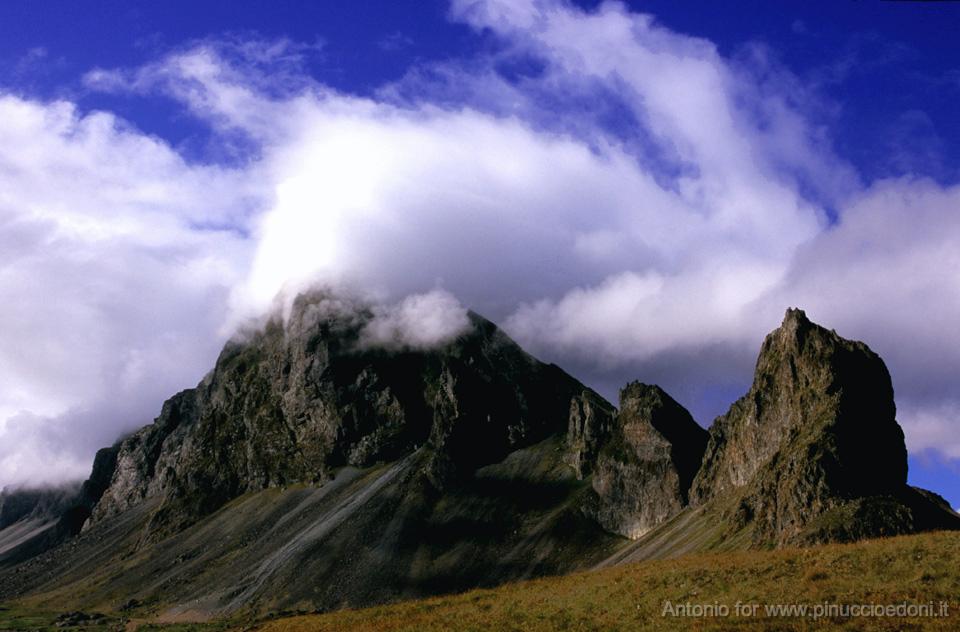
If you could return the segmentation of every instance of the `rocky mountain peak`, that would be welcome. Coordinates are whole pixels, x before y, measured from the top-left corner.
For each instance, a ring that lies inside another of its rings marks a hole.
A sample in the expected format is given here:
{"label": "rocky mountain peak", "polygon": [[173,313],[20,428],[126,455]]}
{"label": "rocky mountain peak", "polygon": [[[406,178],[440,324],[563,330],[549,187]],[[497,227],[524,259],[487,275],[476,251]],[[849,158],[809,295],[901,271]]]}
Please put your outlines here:
{"label": "rocky mountain peak", "polygon": [[571,399],[586,388],[557,367],[536,361],[489,321],[473,313],[465,314],[462,332],[426,347],[421,338],[409,345],[387,328],[375,328],[378,311],[361,301],[320,290],[297,298],[285,319],[278,316],[226,344],[212,372],[200,384],[169,399],[156,421],[121,442],[111,482],[93,512],[91,525],[152,498],[159,504],[152,526],[161,533],[180,528],[246,492],[298,483],[322,483],[343,466],[363,467],[396,460],[422,447],[425,473],[432,484],[440,488],[461,475],[565,428]]}
{"label": "rocky mountain peak", "polygon": [[639,537],[660,523],[679,512],[687,503],[689,487],[700,464],[707,441],[707,432],[698,425],[686,410],[658,386],[632,382],[620,391],[620,408],[607,439],[599,452],[592,480],[596,500],[588,510],[605,529],[632,538]]}
{"label": "rocky mountain peak", "polygon": [[648,443],[652,445],[665,440],[670,447],[672,461],[677,471],[680,492],[685,503],[691,483],[699,468],[708,438],[707,431],[697,424],[687,410],[678,403],[660,387],[635,381],[620,390],[620,428],[624,435],[633,435],[632,443],[638,446]]}
{"label": "rocky mountain peak", "polygon": [[697,505],[720,495],[740,491],[750,496],[748,514],[760,513],[776,537],[787,537],[842,500],[905,489],[907,464],[903,433],[896,420],[892,384],[884,362],[862,342],[851,341],[810,321],[802,310],[789,309],[781,326],[766,337],[761,349],[751,390],[714,423],[702,467],[693,484],[690,500]]}
{"label": "rocky mountain peak", "polygon": [[794,441],[814,442],[824,439],[835,445],[830,450],[835,460],[833,471],[837,483],[856,491],[902,485],[906,482],[906,453],[902,432],[896,421],[891,380],[883,361],[863,343],[848,340],[810,321],[801,309],[789,309],[782,325],[766,337],[758,357],[754,379],[749,393],[734,404],[728,413],[716,420],[702,470],[694,483],[693,497],[696,502],[748,483],[756,472],[787,444]]}
{"label": "rocky mountain peak", "polygon": [[788,307],[785,312],[783,321],[778,331],[784,332],[791,330],[795,330],[803,326],[808,326],[813,324],[808,318],[805,311],[803,309],[792,307]]}

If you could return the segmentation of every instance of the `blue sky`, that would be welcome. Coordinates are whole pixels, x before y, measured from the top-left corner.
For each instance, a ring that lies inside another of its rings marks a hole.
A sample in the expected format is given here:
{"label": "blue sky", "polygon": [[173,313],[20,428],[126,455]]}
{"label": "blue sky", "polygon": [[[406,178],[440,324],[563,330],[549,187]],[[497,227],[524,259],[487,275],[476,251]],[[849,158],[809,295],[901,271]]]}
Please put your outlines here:
{"label": "blue sky", "polygon": [[9,386],[0,406],[0,437],[27,437],[0,454],[0,483],[74,476],[86,469],[94,449],[153,417],[164,397],[199,380],[236,322],[267,309],[278,292],[320,280],[357,287],[387,302],[438,291],[486,313],[537,354],[564,366],[611,397],[629,378],[662,383],[706,425],[747,387],[758,344],[790,304],[804,306],[815,320],[870,343],[889,363],[912,458],[911,480],[941,492],[958,506],[960,371],[960,282],[957,278],[960,51],[952,42],[960,8],[950,3],[720,3],[458,0],[449,2],[10,2],[0,5],[0,246],[0,299],[23,308],[2,321],[0,376]]}
{"label": "blue sky", "polygon": [[[366,0],[354,3],[292,1],[270,6],[261,1],[215,2],[75,2],[60,0],[43,3],[13,0],[0,9],[0,76],[7,87],[46,97],[68,94],[88,108],[110,107],[146,130],[176,142],[204,136],[204,128],[162,103],[113,99],[85,92],[78,85],[79,78],[92,67],[136,66],[187,42],[228,33],[268,38],[287,37],[300,42],[321,44],[305,65],[315,78],[343,90],[368,95],[386,82],[399,79],[414,63],[467,57],[496,44],[466,26],[449,21],[447,1],[438,0],[410,3]],[[823,122],[830,125],[838,151],[856,164],[868,178],[896,175],[918,169],[945,182],[955,179],[960,158],[960,119],[954,114],[960,89],[960,53],[953,43],[959,10],[950,3],[789,2],[685,3],[657,0],[626,3],[633,9],[654,15],[663,25],[680,32],[710,39],[725,56],[742,55],[748,46],[760,43],[828,102]],[[577,5],[595,9],[598,0],[580,0]]]}

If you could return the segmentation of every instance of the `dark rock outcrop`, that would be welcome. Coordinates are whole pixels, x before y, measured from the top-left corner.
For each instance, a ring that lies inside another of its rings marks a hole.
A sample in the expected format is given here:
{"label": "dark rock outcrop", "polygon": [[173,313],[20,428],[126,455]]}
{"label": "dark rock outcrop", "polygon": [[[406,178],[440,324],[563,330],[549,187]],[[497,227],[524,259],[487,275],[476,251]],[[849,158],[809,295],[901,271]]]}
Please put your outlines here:
{"label": "dark rock outcrop", "polygon": [[185,391],[168,400],[157,420],[120,443],[112,480],[91,514],[90,526],[151,498],[161,500],[149,532],[162,535],[180,529],[243,493],[298,483],[322,483],[343,466],[365,467],[398,459],[424,445],[428,454],[422,473],[438,490],[519,448],[531,445],[566,428],[571,400],[586,389],[556,366],[543,364],[527,354],[490,322],[472,313],[468,329],[451,342],[430,350],[377,348],[364,344],[363,329],[373,316],[370,310],[322,292],[297,298],[287,323],[276,317],[245,340],[228,343],[213,369],[196,388]]}
{"label": "dark rock outcrop", "polygon": [[903,433],[896,421],[891,379],[882,360],[863,343],[850,341],[809,321],[801,310],[789,309],[781,326],[766,337],[761,349],[751,390],[713,423],[700,469],[692,482],[687,507],[616,554],[610,564],[674,556],[697,551],[836,542],[941,529],[960,529],[960,517],[936,494],[906,485],[907,465]]}
{"label": "dark rock outcrop", "polygon": [[74,535],[80,531],[90,516],[94,508],[99,502],[106,490],[110,487],[116,467],[120,445],[120,441],[112,446],[98,450],[95,456],[90,477],[83,483],[75,500],[61,516],[59,523],[59,529],[63,534]]}
{"label": "dark rock outcrop", "polygon": [[635,539],[682,510],[687,503],[689,489],[703,456],[707,441],[707,432],[696,423],[687,411],[659,387],[634,382],[622,389],[620,395],[620,410],[609,439],[600,450],[592,480],[596,498],[590,512],[604,529]]}
{"label": "dark rock outcrop", "polygon": [[[917,526],[903,516],[912,515],[899,498],[906,494],[907,461],[903,433],[896,420],[891,378],[882,360],[863,343],[848,340],[809,321],[803,311],[789,309],[780,328],[768,335],[762,346],[751,390],[713,424],[705,457],[691,489],[691,503],[701,505],[715,498],[738,498],[731,516],[736,526],[752,525],[757,542],[781,543],[805,539],[810,531],[838,532],[819,523],[823,521],[852,519],[858,516],[863,528],[852,528],[860,536],[912,531]],[[891,502],[901,508],[894,512]]]}
{"label": "dark rock outcrop", "polygon": [[96,455],[90,478],[82,484],[78,482],[43,488],[4,489],[0,494],[0,565],[11,565],[39,554],[62,543],[79,532],[110,482],[114,472],[118,446],[101,449]]}

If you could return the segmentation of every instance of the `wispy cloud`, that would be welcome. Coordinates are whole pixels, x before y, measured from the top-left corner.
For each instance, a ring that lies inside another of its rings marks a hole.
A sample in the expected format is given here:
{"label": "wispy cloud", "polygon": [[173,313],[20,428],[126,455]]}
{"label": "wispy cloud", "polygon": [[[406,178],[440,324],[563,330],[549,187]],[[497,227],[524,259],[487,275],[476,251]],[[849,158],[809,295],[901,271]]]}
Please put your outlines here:
{"label": "wispy cloud", "polygon": [[409,36],[400,31],[395,31],[380,40],[377,45],[380,49],[386,52],[396,52],[408,48],[414,44],[414,40]]}
{"label": "wispy cloud", "polygon": [[430,349],[449,342],[468,329],[469,323],[467,311],[452,294],[441,290],[434,290],[428,293],[411,295],[394,305],[378,306],[374,308],[374,314],[361,333],[361,345],[391,349]]}

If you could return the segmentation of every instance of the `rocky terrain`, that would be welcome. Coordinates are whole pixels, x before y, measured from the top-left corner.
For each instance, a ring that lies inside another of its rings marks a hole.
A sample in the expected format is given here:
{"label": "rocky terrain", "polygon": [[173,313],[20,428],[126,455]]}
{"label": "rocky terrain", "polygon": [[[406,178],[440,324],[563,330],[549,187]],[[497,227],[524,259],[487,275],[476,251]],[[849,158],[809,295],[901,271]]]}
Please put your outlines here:
{"label": "rocky terrain", "polygon": [[621,390],[619,413],[596,459],[592,480],[595,495],[588,511],[605,530],[635,539],[681,511],[687,505],[690,487],[700,465],[707,443],[707,432],[697,425],[688,412],[659,387],[633,382]]}
{"label": "rocky terrain", "polygon": [[907,453],[901,428],[897,422],[892,383],[883,361],[862,342],[849,341],[809,321],[803,311],[790,309],[780,328],[769,335],[762,345],[751,390],[713,423],[705,457],[691,489],[691,502],[695,507],[715,498],[737,498],[733,523],[754,526],[756,541],[775,544],[838,540],[907,533],[954,524],[949,506],[941,498],[925,509],[932,497],[907,487]]}
{"label": "rocky terrain", "polygon": [[322,294],[299,297],[286,324],[275,318],[247,341],[227,344],[211,373],[196,387],[168,399],[155,422],[120,443],[113,480],[92,512],[88,527],[154,497],[160,501],[149,530],[153,537],[175,532],[246,492],[298,483],[319,484],[330,479],[344,466],[362,468],[403,458],[423,446],[421,469],[425,478],[438,490],[521,447],[531,446],[565,427],[571,399],[587,389],[557,367],[535,361],[482,316],[470,315],[470,328],[453,343],[428,352],[365,346],[361,335],[373,315],[365,309]]}
{"label": "rocky terrain", "polygon": [[661,388],[636,382],[622,389],[618,409],[554,365],[539,363],[483,317],[471,313],[463,330],[433,346],[371,343],[367,333],[375,314],[371,307],[324,292],[299,296],[287,318],[277,316],[228,344],[202,383],[167,400],[157,421],[97,454],[92,474],[42,538],[14,538],[31,512],[18,509],[0,531],[17,555],[0,558],[0,599],[29,595],[35,602],[110,609],[134,602],[141,613],[202,617],[278,608],[335,609],[499,584],[505,581],[705,550],[765,548],[960,527],[960,520],[936,494],[907,487],[904,437],[896,421],[892,384],[882,360],[862,343],[848,341],[792,310],[762,345],[751,390],[705,431]]}

